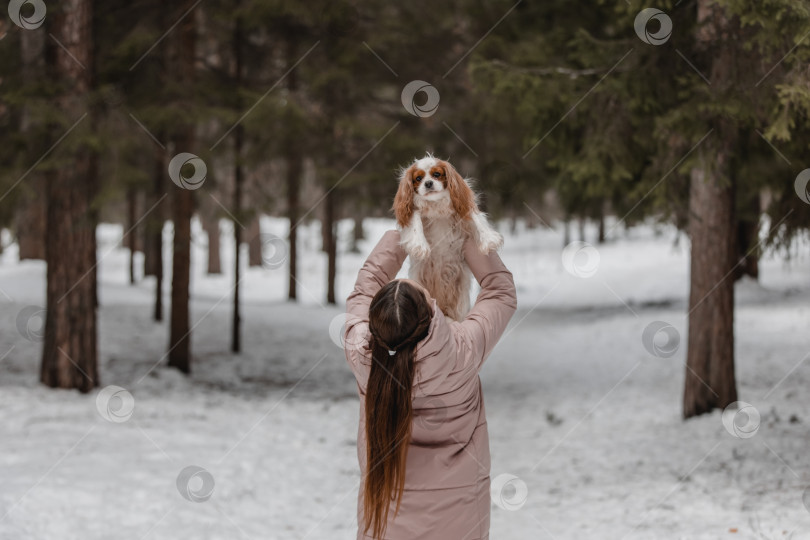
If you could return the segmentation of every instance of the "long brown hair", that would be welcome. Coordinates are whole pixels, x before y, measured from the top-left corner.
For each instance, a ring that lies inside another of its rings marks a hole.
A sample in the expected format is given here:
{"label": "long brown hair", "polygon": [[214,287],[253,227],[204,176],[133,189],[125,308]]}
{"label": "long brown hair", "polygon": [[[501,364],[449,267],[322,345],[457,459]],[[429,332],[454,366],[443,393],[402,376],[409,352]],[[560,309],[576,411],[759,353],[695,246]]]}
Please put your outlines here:
{"label": "long brown hair", "polygon": [[412,388],[414,376],[414,351],[418,342],[427,336],[433,313],[423,292],[408,282],[395,280],[382,287],[372,300],[369,310],[369,322],[372,359],[365,400],[367,465],[363,491],[365,524],[364,533],[371,527],[373,539],[382,539],[387,526],[390,501],[396,500],[395,516],[399,510],[405,483],[406,460],[412,425]]}

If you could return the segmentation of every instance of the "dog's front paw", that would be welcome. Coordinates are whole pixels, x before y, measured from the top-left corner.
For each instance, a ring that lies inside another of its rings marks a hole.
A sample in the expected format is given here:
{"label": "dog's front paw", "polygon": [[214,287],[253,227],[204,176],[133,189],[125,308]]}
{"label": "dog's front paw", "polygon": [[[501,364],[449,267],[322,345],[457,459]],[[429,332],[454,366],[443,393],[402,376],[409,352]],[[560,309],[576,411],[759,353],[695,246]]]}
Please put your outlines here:
{"label": "dog's front paw", "polygon": [[495,230],[488,230],[481,234],[478,243],[478,247],[482,254],[487,254],[499,250],[503,245],[503,236]]}

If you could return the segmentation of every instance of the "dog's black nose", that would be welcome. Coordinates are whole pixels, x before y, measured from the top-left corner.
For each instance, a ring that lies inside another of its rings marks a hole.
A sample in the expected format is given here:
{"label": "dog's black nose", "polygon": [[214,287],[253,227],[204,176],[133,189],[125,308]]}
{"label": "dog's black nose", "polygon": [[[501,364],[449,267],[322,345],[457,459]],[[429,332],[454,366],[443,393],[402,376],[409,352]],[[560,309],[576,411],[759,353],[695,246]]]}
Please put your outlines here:
{"label": "dog's black nose", "polygon": [[428,180],[425,182],[425,186],[428,188],[432,188],[433,183],[432,180]]}

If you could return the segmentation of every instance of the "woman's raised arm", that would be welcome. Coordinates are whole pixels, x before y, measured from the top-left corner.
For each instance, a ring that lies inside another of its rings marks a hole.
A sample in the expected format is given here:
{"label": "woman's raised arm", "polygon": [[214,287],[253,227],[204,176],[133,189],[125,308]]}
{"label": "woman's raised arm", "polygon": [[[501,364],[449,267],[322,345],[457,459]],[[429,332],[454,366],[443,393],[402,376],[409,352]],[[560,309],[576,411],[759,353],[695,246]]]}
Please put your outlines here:
{"label": "woman's raised arm", "polygon": [[346,303],[347,313],[368,321],[369,306],[373,297],[382,287],[393,279],[400,269],[407,255],[405,251],[400,245],[400,233],[396,230],[387,230],[367,258],[359,273],[353,290],[348,297]]}
{"label": "woman's raised arm", "polygon": [[465,353],[473,360],[478,371],[499,340],[517,307],[516,291],[512,274],[505,266],[496,252],[485,255],[481,253],[473,240],[469,239],[465,243],[463,251],[466,262],[480,285],[481,290],[473,307],[465,319],[459,325],[463,337],[462,342],[468,346]]}

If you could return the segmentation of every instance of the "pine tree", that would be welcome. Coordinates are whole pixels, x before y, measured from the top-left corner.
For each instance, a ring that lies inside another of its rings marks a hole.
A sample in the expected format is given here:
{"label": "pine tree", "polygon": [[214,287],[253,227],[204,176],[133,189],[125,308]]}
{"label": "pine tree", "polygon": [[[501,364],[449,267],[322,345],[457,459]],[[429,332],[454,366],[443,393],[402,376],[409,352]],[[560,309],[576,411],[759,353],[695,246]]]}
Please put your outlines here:
{"label": "pine tree", "polygon": [[519,145],[526,159],[555,179],[553,186],[568,216],[601,216],[607,201],[625,225],[652,213],[687,230],[692,241],[687,368],[683,413],[686,418],[725,406],[736,399],[733,344],[734,278],[744,264],[751,266],[760,247],[752,230],[759,221],[758,195],[765,188],[775,195],[768,211],[771,217],[770,245],[787,245],[793,233],[808,227],[807,210],[789,191],[790,170],[766,143],[773,140],[789,141],[794,152],[807,150],[799,141],[807,131],[798,119],[807,117],[806,69],[801,69],[810,47],[800,39],[809,30],[807,4],[796,0],[774,0],[758,4],[739,0],[699,0],[693,3],[665,2],[659,6],[674,31],[656,45],[636,34],[633,23],[643,7],[638,2],[617,4],[557,2],[524,6],[518,18],[505,20],[471,59],[471,72],[478,88],[494,101],[492,116],[504,115],[523,133],[533,134]]}
{"label": "pine tree", "polygon": [[[172,268],[170,330],[168,356],[168,365],[186,373],[191,371],[191,335],[189,305],[190,250],[191,236],[191,220],[194,206],[192,190],[176,187],[172,193],[172,215],[174,230]],[[176,0],[169,4],[174,21],[182,19],[177,29],[169,36],[171,47],[169,70],[177,84],[176,104],[182,110],[186,108],[182,105],[188,97],[185,92],[193,92],[195,80],[196,50],[196,19],[193,13],[181,17],[191,10],[194,4],[193,0]],[[183,118],[175,125],[171,135],[175,153],[190,152],[194,148],[196,123],[192,112],[186,110]]]}
{"label": "pine tree", "polygon": [[[88,127],[77,146],[60,147],[64,152],[60,165],[46,172],[47,225],[46,233],[47,291],[47,309],[41,368],[41,381],[50,387],[75,388],[86,393],[99,384],[97,353],[96,288],[96,236],[97,211],[93,204],[97,191],[97,154],[86,134],[91,133],[97,120],[88,98],[93,91],[95,70],[93,22],[93,3],[89,0],[67,0],[49,14],[46,21],[47,32],[57,37],[62,47],[51,41],[46,45],[46,63],[54,84],[59,88],[58,107],[78,126],[83,120]],[[52,125],[56,134],[58,128]]]}

